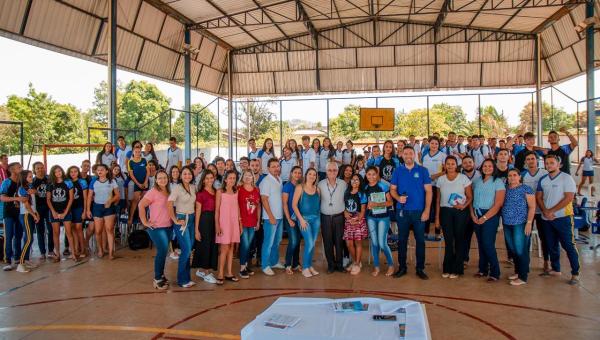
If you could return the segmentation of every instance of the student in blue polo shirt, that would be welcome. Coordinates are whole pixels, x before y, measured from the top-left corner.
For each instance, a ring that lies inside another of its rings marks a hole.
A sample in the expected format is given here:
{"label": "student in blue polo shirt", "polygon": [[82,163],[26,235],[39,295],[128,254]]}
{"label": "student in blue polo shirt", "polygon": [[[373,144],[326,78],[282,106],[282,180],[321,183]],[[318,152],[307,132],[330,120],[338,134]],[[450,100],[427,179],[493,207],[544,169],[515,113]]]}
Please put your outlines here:
{"label": "student in blue polo shirt", "polygon": [[407,270],[406,258],[407,256],[407,246],[410,226],[413,226],[415,240],[416,244],[416,268],[417,276],[424,280],[428,279],[428,275],[424,272],[425,260],[425,244],[424,235],[425,223],[429,220],[432,195],[432,189],[430,176],[427,169],[415,163],[416,153],[412,146],[404,146],[402,156],[405,165],[396,168],[393,174],[391,184],[390,193],[397,202],[396,209],[396,219],[398,227],[399,238],[398,243],[398,258],[399,268],[394,277],[401,277],[406,274]]}
{"label": "student in blue polo shirt", "polygon": [[541,210],[552,270],[546,275],[553,276],[557,276],[561,275],[560,264],[560,254],[559,243],[566,252],[571,266],[571,278],[568,283],[574,285],[579,284],[579,271],[580,267],[578,254],[573,233],[574,224],[573,217],[573,208],[572,204],[576,190],[576,186],[573,178],[569,175],[560,171],[560,161],[556,155],[547,155],[545,158],[545,166],[548,174],[540,179],[537,189],[536,200]]}

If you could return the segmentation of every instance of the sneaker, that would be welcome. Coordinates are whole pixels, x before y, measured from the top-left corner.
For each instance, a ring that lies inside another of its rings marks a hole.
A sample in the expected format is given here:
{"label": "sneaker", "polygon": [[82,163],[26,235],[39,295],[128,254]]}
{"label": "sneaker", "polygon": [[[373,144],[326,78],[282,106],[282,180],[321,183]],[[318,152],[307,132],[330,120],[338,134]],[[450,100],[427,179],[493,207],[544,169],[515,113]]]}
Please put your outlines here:
{"label": "sneaker", "polygon": [[175,252],[171,252],[169,256],[170,258],[174,260],[178,260],[179,259],[179,255]]}
{"label": "sneaker", "polygon": [[26,273],[30,272],[30,269],[24,264],[19,264],[17,267],[16,271],[22,273]]}
{"label": "sneaker", "polygon": [[275,274],[273,270],[269,267],[266,268],[262,270],[265,275],[270,276],[274,276]]}
{"label": "sneaker", "polygon": [[313,276],[309,268],[307,268],[302,271],[302,275],[307,278],[309,278]]}
{"label": "sneaker", "polygon": [[310,267],[309,269],[312,275],[314,276],[319,275],[319,271],[318,273],[313,267]]}
{"label": "sneaker", "polygon": [[193,281],[190,281],[180,286],[183,288],[190,288],[196,285],[197,284]]}
{"label": "sneaker", "polygon": [[246,267],[246,270],[248,274],[249,275],[251,276],[255,274],[254,271],[251,270],[250,267]]}
{"label": "sneaker", "polygon": [[279,262],[280,263],[278,263],[270,268],[274,269],[285,269],[285,265]]}
{"label": "sneaker", "polygon": [[198,277],[204,279],[206,275],[205,273],[199,270],[197,270],[195,274]]}
{"label": "sneaker", "polygon": [[558,271],[551,270],[548,274],[551,276],[560,276],[563,274],[560,272],[556,272]]}
{"label": "sneaker", "polygon": [[449,278],[450,276],[451,275],[447,273],[443,273],[442,276],[442,278]]}
{"label": "sneaker", "polygon": [[573,275],[569,281],[568,280],[568,284],[572,285],[576,285],[579,284],[580,280],[579,279],[579,275]]}
{"label": "sneaker", "polygon": [[518,279],[512,280],[511,280],[509,284],[513,286],[516,286],[525,285],[527,282],[521,280],[517,278]]}
{"label": "sneaker", "polygon": [[164,290],[168,289],[169,285],[167,281],[166,283],[163,279],[158,280],[154,279],[156,280],[153,280],[153,286],[155,289]]}
{"label": "sneaker", "polygon": [[203,281],[210,284],[216,284],[217,282],[216,278],[214,277],[212,273],[209,274],[204,276]]}
{"label": "sneaker", "polygon": [[243,279],[248,279],[249,277],[249,273],[248,275],[247,269],[244,269],[239,272],[239,276]]}
{"label": "sneaker", "polygon": [[7,264],[3,267],[3,271],[12,271],[14,268],[12,264],[9,263]]}
{"label": "sneaker", "polygon": [[459,277],[459,275],[457,274],[450,274],[449,277],[451,279],[455,279]]}
{"label": "sneaker", "polygon": [[[342,264],[344,268],[346,268],[350,266],[351,264],[350,258],[346,257],[344,257],[343,260]],[[349,269],[348,271],[350,271]]]}
{"label": "sneaker", "polygon": [[508,280],[513,281],[513,280],[517,280],[518,278],[518,274],[512,274],[514,275],[510,275],[508,278]]}

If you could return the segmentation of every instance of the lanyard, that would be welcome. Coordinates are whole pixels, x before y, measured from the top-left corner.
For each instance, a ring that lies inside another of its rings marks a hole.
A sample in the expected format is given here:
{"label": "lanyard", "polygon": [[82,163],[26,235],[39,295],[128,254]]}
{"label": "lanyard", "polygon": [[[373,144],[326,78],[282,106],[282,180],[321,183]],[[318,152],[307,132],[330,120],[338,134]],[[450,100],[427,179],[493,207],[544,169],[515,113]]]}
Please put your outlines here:
{"label": "lanyard", "polygon": [[333,206],[333,194],[334,196],[336,189],[337,191],[338,184],[336,179],[336,183],[333,189],[333,191],[330,190],[330,186],[328,180],[327,183],[327,187],[329,194],[330,199],[329,206]]}

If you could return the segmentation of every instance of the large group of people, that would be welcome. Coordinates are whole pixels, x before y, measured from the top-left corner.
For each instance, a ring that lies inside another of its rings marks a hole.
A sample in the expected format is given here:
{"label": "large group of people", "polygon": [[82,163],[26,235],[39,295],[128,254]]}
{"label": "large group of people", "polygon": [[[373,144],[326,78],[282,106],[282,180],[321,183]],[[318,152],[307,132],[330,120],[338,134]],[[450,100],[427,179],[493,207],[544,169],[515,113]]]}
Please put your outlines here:
{"label": "large group of people", "polygon": [[[511,285],[524,285],[528,280],[530,239],[534,226],[540,235],[544,258],[543,276],[560,276],[560,246],[565,250],[571,267],[570,284],[578,284],[580,271],[579,258],[573,236],[573,205],[579,189],[570,175],[569,155],[577,145],[577,140],[564,129],[570,144],[559,145],[559,132],[551,131],[548,138],[550,148],[536,146],[533,132],[500,140],[477,135],[466,137],[450,132],[445,139],[436,134],[420,141],[411,135],[408,140],[388,141],[356,150],[352,141],[332,143],[331,139],[302,137],[300,145],[293,139],[286,141],[280,157],[276,156],[273,140],[267,137],[259,149],[254,139],[248,140],[248,154],[237,161],[218,156],[209,162],[202,153],[186,166],[175,138],[171,138],[166,160],[159,162],[152,143],[132,142],[130,146],[119,136],[117,146],[107,142],[92,166],[89,160],[65,170],[59,165],[52,166],[47,174],[45,164],[34,162],[32,171],[23,169],[20,163],[10,163],[4,154],[0,160],[1,198],[3,206],[5,271],[28,272],[40,265],[31,259],[33,235],[37,234],[37,243],[42,260],[60,261],[60,230],[64,227],[64,255],[76,261],[90,255],[90,241],[95,237],[97,257],[115,259],[116,220],[127,215],[128,233],[142,224],[156,249],[153,286],[158,289],[168,289],[169,282],[164,272],[166,260],[170,257],[178,260],[176,284],[185,288],[194,286],[193,274],[205,282],[218,285],[250,278],[256,269],[271,277],[280,269],[290,276],[297,272],[307,278],[319,275],[314,257],[317,240],[321,234],[327,273],[341,272],[358,275],[363,267],[365,241],[370,243],[371,275],[379,277],[385,258],[385,276],[398,278],[407,274],[408,241],[411,229],[415,238],[416,275],[421,279],[428,279],[425,267],[425,241],[444,241],[445,247],[441,276],[452,280],[463,276],[468,265],[472,236],[476,235],[479,262],[474,276],[496,283],[501,277],[496,238],[502,224],[508,261],[515,265],[507,277]],[[583,178],[592,184],[594,157],[589,149],[582,160]],[[285,231],[288,239],[287,249],[281,254],[280,245]],[[398,252],[396,261],[389,244],[397,239]],[[234,270],[234,258],[239,258],[239,269]],[[398,238],[390,237],[394,230]]]}

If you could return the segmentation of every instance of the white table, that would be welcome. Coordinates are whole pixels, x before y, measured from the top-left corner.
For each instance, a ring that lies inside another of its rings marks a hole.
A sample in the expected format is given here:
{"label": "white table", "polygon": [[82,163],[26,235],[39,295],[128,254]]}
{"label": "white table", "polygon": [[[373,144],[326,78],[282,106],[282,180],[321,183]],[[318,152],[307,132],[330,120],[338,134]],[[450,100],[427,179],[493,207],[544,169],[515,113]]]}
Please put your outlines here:
{"label": "white table", "polygon": [[[380,340],[401,339],[399,327],[400,318],[396,321],[374,321],[371,315],[380,314],[391,314],[399,308],[406,308],[406,330],[404,340],[427,340],[431,339],[427,318],[424,306],[418,302],[407,300],[393,301],[374,298],[352,298],[339,300],[320,298],[294,298],[282,297],[277,300],[254,320],[243,328],[241,334],[242,340],[274,340],[278,339],[293,340],[330,340],[334,339],[345,340]],[[300,321],[296,326],[282,330],[264,326],[264,322],[274,313],[300,317]],[[367,312],[334,312],[330,303],[335,301],[357,301],[370,305]]]}

